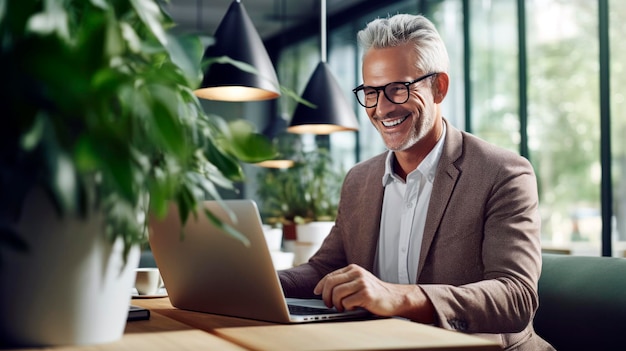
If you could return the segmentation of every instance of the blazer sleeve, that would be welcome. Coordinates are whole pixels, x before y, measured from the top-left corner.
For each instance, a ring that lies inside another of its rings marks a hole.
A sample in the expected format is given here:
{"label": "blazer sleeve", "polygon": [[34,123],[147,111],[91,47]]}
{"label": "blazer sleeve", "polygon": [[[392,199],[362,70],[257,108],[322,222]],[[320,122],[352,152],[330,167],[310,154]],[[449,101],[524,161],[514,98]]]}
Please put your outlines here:
{"label": "blazer sleeve", "polygon": [[337,220],[335,225],[319,249],[308,262],[289,269],[278,272],[283,291],[286,297],[305,298],[315,298],[313,291],[316,285],[323,276],[335,270],[346,266],[345,253],[344,253],[342,236],[338,232],[338,224]]}
{"label": "blazer sleeve", "polygon": [[536,179],[532,167],[528,161],[516,154],[497,151],[492,154],[480,155],[486,159],[459,160],[457,166],[461,171],[432,244],[422,273],[418,282],[435,307],[437,323],[441,327],[472,333],[517,333],[528,327],[538,306],[537,284],[541,269],[540,224]]}

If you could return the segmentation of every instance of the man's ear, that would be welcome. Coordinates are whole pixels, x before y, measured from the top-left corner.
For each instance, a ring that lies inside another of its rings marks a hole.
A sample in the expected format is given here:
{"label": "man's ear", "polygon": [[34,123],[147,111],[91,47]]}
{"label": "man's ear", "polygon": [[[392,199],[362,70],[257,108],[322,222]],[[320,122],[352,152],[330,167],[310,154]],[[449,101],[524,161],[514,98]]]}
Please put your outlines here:
{"label": "man's ear", "polygon": [[449,78],[446,72],[436,73],[435,79],[432,86],[433,88],[433,92],[434,102],[438,104],[442,102],[447,94],[449,83]]}

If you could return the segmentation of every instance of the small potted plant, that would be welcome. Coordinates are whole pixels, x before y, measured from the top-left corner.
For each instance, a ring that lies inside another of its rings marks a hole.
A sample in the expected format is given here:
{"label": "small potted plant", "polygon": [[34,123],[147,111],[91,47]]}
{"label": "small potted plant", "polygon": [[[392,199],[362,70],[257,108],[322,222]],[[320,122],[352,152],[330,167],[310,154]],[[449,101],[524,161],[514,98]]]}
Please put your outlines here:
{"label": "small potted plant", "polygon": [[[321,239],[327,235],[335,221],[341,186],[345,173],[341,167],[335,165],[328,149],[324,148],[318,148],[310,151],[292,150],[290,157],[295,161],[294,167],[283,169],[265,169],[257,174],[258,186],[257,194],[261,201],[260,207],[264,220],[269,224],[275,225],[280,224],[284,229],[284,240],[294,245],[297,241],[308,242],[314,237]],[[295,246],[284,248],[289,251],[295,251]]]}
{"label": "small potted plant", "polygon": [[0,69],[4,82],[2,86],[3,120],[0,132],[0,320],[0,346],[90,344],[113,341],[121,337],[125,324],[140,244],[146,241],[145,219],[150,212],[161,216],[173,200],[184,218],[195,210],[196,205],[205,198],[219,198],[218,187],[229,187],[244,176],[239,161],[257,162],[274,156],[271,144],[242,121],[230,123],[204,112],[193,92],[202,79],[201,60],[204,48],[198,36],[176,37],[167,30],[173,24],[154,0],[132,1],[23,0],[0,2]]}

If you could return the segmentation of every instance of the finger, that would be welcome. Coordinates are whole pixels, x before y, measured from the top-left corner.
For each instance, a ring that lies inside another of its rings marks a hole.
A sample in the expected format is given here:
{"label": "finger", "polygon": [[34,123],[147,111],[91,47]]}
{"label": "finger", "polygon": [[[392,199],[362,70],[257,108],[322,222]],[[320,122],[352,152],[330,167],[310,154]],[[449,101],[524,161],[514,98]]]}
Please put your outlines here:
{"label": "finger", "polygon": [[333,287],[328,283],[329,276],[333,273],[329,273],[320,280],[315,287],[313,291],[315,295],[321,295],[322,299],[327,307],[332,307],[332,301],[331,296]]}
{"label": "finger", "polygon": [[325,280],[322,292],[322,297],[326,305],[330,308],[334,306],[339,307],[341,306],[335,304],[335,290],[344,282],[340,274],[334,274],[332,275],[328,275]]}
{"label": "finger", "polygon": [[328,274],[319,281],[314,290],[317,294],[321,296],[326,306],[330,307],[329,308],[334,306],[333,297],[334,293],[334,289],[345,281],[343,270],[338,270]]}
{"label": "finger", "polygon": [[320,295],[322,294],[324,285],[325,285],[326,279],[327,276],[324,276],[317,284],[314,289],[313,292],[315,295]]}
{"label": "finger", "polygon": [[351,276],[350,272],[354,271],[355,268],[354,265],[350,265],[329,273],[320,280],[314,289],[314,294],[321,295],[324,302],[326,306],[330,307],[334,306],[340,308],[341,308],[341,304],[335,304],[333,300],[334,291],[336,287],[347,282],[351,281]]}
{"label": "finger", "polygon": [[332,292],[332,299],[333,305],[339,310],[348,310],[356,308],[354,307],[359,307],[362,301],[358,296],[361,296],[362,286],[358,280],[351,279],[335,286]]}
{"label": "finger", "polygon": [[348,290],[341,292],[337,292],[337,296],[342,295],[340,303],[343,309],[348,310],[352,310],[360,307],[365,309],[367,306],[367,301],[363,291],[353,286],[355,285],[351,283],[350,292],[349,294],[344,295]]}
{"label": "finger", "polygon": [[347,266],[343,268],[339,269],[329,273],[326,275],[318,282],[313,291],[315,295],[321,295],[323,292],[324,287],[326,284],[328,280],[328,278],[333,276],[334,275],[342,273],[346,270]]}

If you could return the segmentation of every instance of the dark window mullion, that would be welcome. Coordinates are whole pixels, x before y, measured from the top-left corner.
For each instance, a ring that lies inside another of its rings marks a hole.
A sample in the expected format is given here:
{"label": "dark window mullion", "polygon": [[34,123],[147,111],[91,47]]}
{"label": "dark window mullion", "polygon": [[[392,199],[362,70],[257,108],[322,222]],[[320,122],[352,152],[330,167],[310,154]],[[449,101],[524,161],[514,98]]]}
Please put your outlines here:
{"label": "dark window mullion", "polygon": [[471,46],[470,23],[471,19],[470,12],[470,7],[469,0],[462,0],[463,22],[463,59],[464,81],[464,98],[465,120],[465,131],[472,133],[472,115],[471,117],[472,102],[471,98],[472,96],[471,67]]}
{"label": "dark window mullion", "polygon": [[518,70],[519,108],[520,130],[520,154],[530,160],[530,156],[528,144],[528,138],[527,127],[528,123],[527,106],[528,102],[527,95],[527,68],[526,39],[525,0],[517,0],[518,22]]}
{"label": "dark window mullion", "polygon": [[609,35],[609,7],[608,0],[598,0],[599,2],[599,66],[600,75],[599,79],[600,85],[599,93],[600,103],[600,157],[602,173],[601,180],[601,203],[602,225],[602,256],[612,256],[612,245],[611,240],[612,232],[612,218],[613,212],[612,205],[613,201],[611,171],[611,133],[610,126],[611,122],[610,109],[610,58]]}

